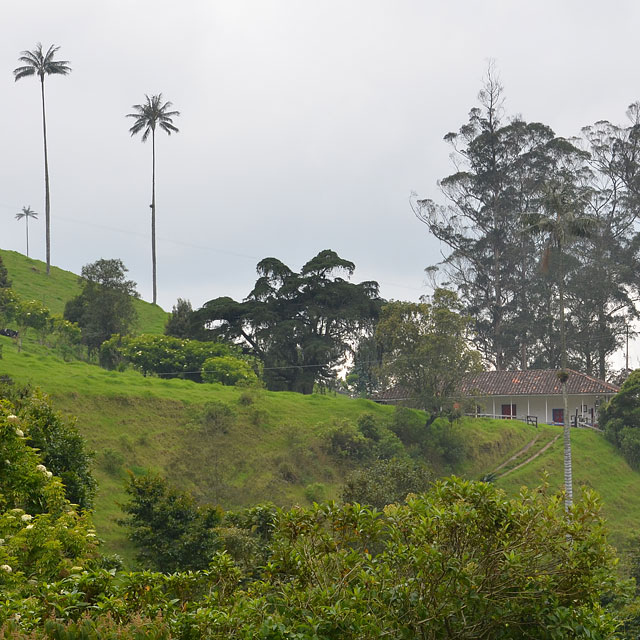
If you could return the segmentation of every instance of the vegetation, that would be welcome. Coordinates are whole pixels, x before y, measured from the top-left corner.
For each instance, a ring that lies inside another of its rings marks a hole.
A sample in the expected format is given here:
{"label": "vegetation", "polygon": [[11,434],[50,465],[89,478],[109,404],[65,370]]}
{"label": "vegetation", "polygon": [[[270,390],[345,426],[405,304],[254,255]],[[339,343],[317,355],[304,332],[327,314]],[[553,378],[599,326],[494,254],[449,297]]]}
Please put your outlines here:
{"label": "vegetation", "polygon": [[139,297],[134,282],[124,278],[127,270],[120,259],[101,259],[83,267],[80,279],[82,291],[78,296],[67,302],[64,314],[65,319],[78,324],[82,330],[82,342],[86,345],[90,355],[98,350],[102,344],[114,334],[126,335],[135,323],[135,310],[132,299]]}
{"label": "vegetation", "polygon": [[640,370],[635,370],[627,379],[622,386],[620,392],[613,397],[609,403],[601,409],[601,426],[605,431],[607,438],[621,451],[628,463],[636,469],[640,468]]}
{"label": "vegetation", "polygon": [[[473,340],[485,360],[500,370],[561,367],[559,287],[566,279],[567,331],[568,360],[571,367],[605,379],[611,370],[610,356],[623,344],[626,323],[636,316],[638,257],[636,250],[640,163],[637,155],[640,107],[636,102],[628,108],[629,124],[621,127],[604,120],[583,129],[582,139],[564,139],[543,123],[525,121],[519,116],[507,117],[504,111],[504,92],[495,71],[491,66],[476,106],[470,110],[468,121],[444,139],[452,145],[455,172],[440,181],[447,204],[441,205],[429,199],[415,201],[414,212],[434,236],[451,250],[440,266],[459,294],[466,313],[473,318]],[[542,254],[546,240],[529,234],[528,214],[543,211],[550,185],[564,185],[565,191],[573,190],[572,205],[574,217],[587,216],[598,222],[591,234],[577,239],[560,272],[556,246],[551,252],[552,262],[548,271],[539,270],[533,256]]]}
{"label": "vegetation", "polygon": [[[237,302],[226,296],[211,300],[195,313],[200,332],[192,337],[208,336],[234,342],[263,363],[265,383],[270,390],[285,390],[311,394],[316,384],[326,385],[335,384],[337,367],[344,363],[354,344],[363,334],[371,333],[382,302],[378,295],[378,285],[374,282],[351,283],[336,274],[351,275],[356,267],[353,263],[343,259],[331,250],[324,250],[305,264],[298,274],[275,258],[266,258],[256,265],[259,277],[253,289],[244,302]],[[204,328],[215,324],[213,329]]]}
{"label": "vegetation", "polygon": [[434,293],[431,303],[393,302],[383,307],[375,335],[383,353],[381,375],[388,385],[395,384],[412,398],[412,404],[429,412],[433,417],[452,408],[458,384],[467,372],[481,370],[479,353],[469,348],[467,335],[469,319],[461,314],[461,305],[454,293],[438,288]]}
{"label": "vegetation", "polygon": [[137,549],[137,558],[143,567],[164,572],[196,570],[207,568],[220,544],[213,528],[221,521],[221,510],[210,507],[199,507],[190,494],[170,488],[164,479],[156,476],[135,477],[132,473],[125,488],[130,500],[121,506],[126,516],[119,522],[128,530],[128,536]]}
{"label": "vegetation", "polygon": [[34,49],[21,52],[19,60],[22,65],[13,70],[15,82],[22,78],[36,75],[40,78],[41,88],[42,114],[44,153],[45,193],[46,252],[47,275],[49,275],[51,266],[50,249],[50,197],[49,174],[45,104],[45,75],[68,75],[71,70],[68,61],[56,60],[55,56],[60,47],[51,45],[45,53],[39,42]]}
{"label": "vegetation", "polygon": [[174,132],[178,132],[178,128],[173,123],[173,118],[180,115],[178,111],[169,111],[173,103],[169,102],[164,103],[162,94],[149,96],[145,95],[146,103],[133,105],[134,112],[125,117],[135,118],[135,122],[129,130],[132,136],[142,132],[142,142],[146,142],[150,133],[152,141],[152,184],[151,217],[152,257],[152,272],[153,292],[152,305],[157,303],[157,273],[156,250],[156,236],[155,231],[156,227],[155,170],[155,137],[156,127],[170,135]]}

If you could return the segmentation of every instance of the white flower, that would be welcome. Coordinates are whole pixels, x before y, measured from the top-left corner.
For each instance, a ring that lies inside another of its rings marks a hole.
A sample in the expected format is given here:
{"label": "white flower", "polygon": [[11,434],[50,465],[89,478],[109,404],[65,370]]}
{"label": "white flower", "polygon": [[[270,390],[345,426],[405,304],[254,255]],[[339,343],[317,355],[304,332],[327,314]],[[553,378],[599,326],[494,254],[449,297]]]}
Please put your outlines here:
{"label": "white flower", "polygon": [[4,538],[0,538],[0,545],[4,544],[5,543],[5,539]]}
{"label": "white flower", "polygon": [[35,469],[41,472],[46,473],[47,471],[46,467],[42,464],[38,464]]}
{"label": "white flower", "polygon": [[7,466],[10,466],[11,464],[10,460],[6,459],[4,460],[6,461],[4,461]]}
{"label": "white flower", "polygon": [[51,478],[53,475],[54,474],[50,471],[46,471],[46,474],[47,478]]}
{"label": "white flower", "polygon": [[26,526],[26,529],[31,529],[35,526],[32,524],[30,524]]}
{"label": "white flower", "polygon": [[25,512],[25,514],[21,516],[21,520],[25,522],[31,521],[32,517],[30,514],[26,514]]}
{"label": "white flower", "polygon": [[18,424],[20,423],[20,419],[15,415],[13,414],[9,414],[6,419],[8,423],[13,424]]}
{"label": "white flower", "polygon": [[95,533],[87,533],[86,536],[88,538],[93,538],[97,537]]}
{"label": "white flower", "polygon": [[24,432],[20,429],[18,427],[15,431],[16,435],[21,438],[24,437]]}
{"label": "white flower", "polygon": [[5,564],[0,566],[0,570],[2,570],[8,573],[12,573],[12,569],[10,565]]}

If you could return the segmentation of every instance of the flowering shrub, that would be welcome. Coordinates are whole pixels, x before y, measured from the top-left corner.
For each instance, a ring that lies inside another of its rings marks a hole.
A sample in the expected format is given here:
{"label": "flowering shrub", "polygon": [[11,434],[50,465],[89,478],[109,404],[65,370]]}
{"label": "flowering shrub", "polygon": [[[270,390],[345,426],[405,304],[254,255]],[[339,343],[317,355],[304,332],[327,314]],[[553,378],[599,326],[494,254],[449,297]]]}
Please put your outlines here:
{"label": "flowering shrub", "polygon": [[[249,379],[252,374],[251,361],[242,355],[239,349],[229,344],[218,342],[204,342],[167,336],[151,335],[144,335],[136,337],[113,336],[101,345],[100,362],[109,368],[116,367],[120,361],[128,363],[145,375],[152,374],[160,375],[165,378],[184,378],[201,382],[203,365],[210,358],[225,358],[219,367],[228,369],[228,379]],[[232,381],[225,384],[234,384]]]}

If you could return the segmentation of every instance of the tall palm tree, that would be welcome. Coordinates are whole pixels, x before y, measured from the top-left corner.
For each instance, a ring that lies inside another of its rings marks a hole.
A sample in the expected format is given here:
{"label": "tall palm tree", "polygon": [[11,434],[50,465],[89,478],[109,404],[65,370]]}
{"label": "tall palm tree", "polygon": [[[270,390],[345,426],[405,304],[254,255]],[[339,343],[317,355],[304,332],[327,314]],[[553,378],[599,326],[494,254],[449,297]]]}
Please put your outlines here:
{"label": "tall palm tree", "polygon": [[178,128],[173,123],[173,118],[180,115],[179,111],[169,111],[172,106],[172,102],[162,102],[163,98],[161,93],[153,96],[145,95],[146,103],[133,105],[134,113],[129,113],[126,117],[134,118],[135,122],[129,130],[132,136],[142,132],[142,142],[146,142],[151,133],[152,143],[152,186],[151,217],[152,251],[153,304],[156,304],[157,297],[156,266],[155,214],[156,210],[155,191],[155,132],[158,127],[163,130],[169,135],[174,132],[179,132]]}
{"label": "tall palm tree", "polygon": [[572,190],[562,185],[554,184],[548,186],[543,195],[540,212],[525,215],[525,220],[531,233],[547,235],[548,241],[543,257],[543,269],[548,269],[552,247],[557,250],[559,278],[558,287],[560,313],[561,369],[557,374],[562,386],[563,406],[564,474],[565,496],[565,510],[569,509],[573,502],[572,473],[572,460],[567,385],[570,374],[567,364],[564,291],[565,287],[565,273],[564,254],[566,249],[575,239],[589,237],[597,225],[597,221],[590,217],[579,215],[580,199]]}
{"label": "tall palm tree", "polygon": [[55,60],[54,57],[60,47],[51,45],[45,54],[41,44],[37,43],[36,47],[31,51],[22,51],[18,61],[24,64],[13,71],[15,81],[24,77],[36,75],[40,78],[41,86],[42,114],[44,149],[45,193],[46,254],[46,273],[50,274],[50,195],[48,161],[47,142],[44,81],[46,75],[66,75],[70,73],[71,69],[68,61]]}
{"label": "tall palm tree", "polygon": [[24,218],[26,225],[26,254],[29,258],[29,238],[28,223],[29,217],[37,221],[38,215],[35,211],[31,210],[30,205],[22,207],[22,211],[16,214],[15,217],[16,219],[20,220]]}

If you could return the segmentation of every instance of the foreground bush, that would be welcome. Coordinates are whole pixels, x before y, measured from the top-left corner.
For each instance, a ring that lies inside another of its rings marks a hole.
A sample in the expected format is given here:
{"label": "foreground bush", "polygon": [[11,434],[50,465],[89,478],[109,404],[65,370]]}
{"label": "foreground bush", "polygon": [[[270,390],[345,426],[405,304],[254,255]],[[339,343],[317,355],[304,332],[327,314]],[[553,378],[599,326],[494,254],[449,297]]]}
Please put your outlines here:
{"label": "foreground bush", "polygon": [[[378,637],[439,639],[444,638],[614,638],[615,619],[599,605],[604,596],[615,591],[614,556],[606,542],[597,499],[589,493],[565,515],[561,496],[547,496],[543,490],[524,491],[513,500],[491,485],[451,479],[439,482],[427,493],[379,512],[357,505],[328,504],[277,512],[268,541],[268,560],[254,579],[242,572],[226,552],[215,553],[207,570],[167,575],[147,572],[114,574],[104,570],[84,571],[55,583],[14,585],[15,592],[0,602],[0,620],[6,620],[8,611],[19,612],[22,630],[7,637],[26,638],[30,628],[38,638],[130,638],[144,624],[150,637],[195,638],[369,639]],[[80,637],[68,624],[84,617],[90,634]],[[42,622],[46,615],[57,617],[57,630],[46,631]],[[121,635],[109,634],[115,623]]]}

